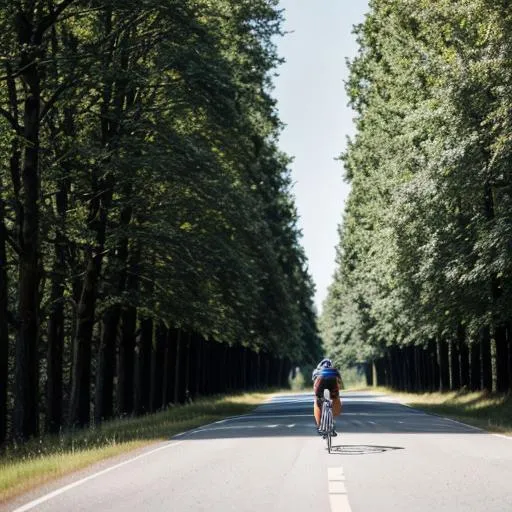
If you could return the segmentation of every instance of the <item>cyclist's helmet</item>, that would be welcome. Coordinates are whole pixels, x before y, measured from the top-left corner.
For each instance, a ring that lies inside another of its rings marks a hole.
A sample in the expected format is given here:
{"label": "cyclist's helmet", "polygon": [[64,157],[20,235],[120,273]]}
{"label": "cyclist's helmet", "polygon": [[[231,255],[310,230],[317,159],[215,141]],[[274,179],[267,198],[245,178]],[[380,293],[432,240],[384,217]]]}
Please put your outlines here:
{"label": "cyclist's helmet", "polygon": [[332,362],[330,359],[326,358],[325,358],[318,364],[318,368],[332,368]]}

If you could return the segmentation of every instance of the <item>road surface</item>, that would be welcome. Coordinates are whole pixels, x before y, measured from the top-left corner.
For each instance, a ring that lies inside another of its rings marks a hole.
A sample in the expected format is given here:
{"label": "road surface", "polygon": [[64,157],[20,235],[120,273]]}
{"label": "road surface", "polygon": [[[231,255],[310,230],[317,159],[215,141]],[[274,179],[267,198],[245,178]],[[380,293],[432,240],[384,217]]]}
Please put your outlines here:
{"label": "road surface", "polygon": [[399,404],[384,395],[359,392],[343,394],[343,415],[337,422],[340,435],[333,440],[334,452],[329,455],[325,449],[325,442],[317,435],[312,418],[312,399],[310,394],[282,395],[261,406],[249,414],[208,425],[114,462],[108,462],[19,499],[7,509],[22,512],[28,510],[60,512],[77,511],[110,512],[146,511],[199,512],[412,512],[512,512],[512,439],[489,434],[447,419],[426,414]]}

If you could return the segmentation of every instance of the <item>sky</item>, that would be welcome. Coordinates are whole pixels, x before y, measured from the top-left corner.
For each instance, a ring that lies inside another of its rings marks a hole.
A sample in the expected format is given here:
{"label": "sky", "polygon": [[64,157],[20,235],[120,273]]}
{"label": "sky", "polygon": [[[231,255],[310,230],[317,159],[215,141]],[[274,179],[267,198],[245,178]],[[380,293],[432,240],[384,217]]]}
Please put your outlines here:
{"label": "sky", "polygon": [[335,269],[335,248],[338,243],[338,226],[341,222],[344,205],[350,186],[344,182],[342,162],[336,160],[346,147],[346,137],[354,134],[353,113],[347,105],[348,101],[344,88],[344,81],[349,77],[345,59],[354,57],[357,52],[355,37],[352,31],[354,25],[363,21],[368,8],[368,0],[280,0],[280,7],[284,9],[285,23],[283,29],[289,33],[277,41],[278,52],[286,61],[278,70],[279,76],[274,79],[275,88],[274,92],[281,121],[286,125],[280,137],[280,148],[295,159],[291,167],[294,184],[292,191],[294,195],[303,237],[301,241],[307,256],[309,269],[316,286],[315,304],[319,313]]}

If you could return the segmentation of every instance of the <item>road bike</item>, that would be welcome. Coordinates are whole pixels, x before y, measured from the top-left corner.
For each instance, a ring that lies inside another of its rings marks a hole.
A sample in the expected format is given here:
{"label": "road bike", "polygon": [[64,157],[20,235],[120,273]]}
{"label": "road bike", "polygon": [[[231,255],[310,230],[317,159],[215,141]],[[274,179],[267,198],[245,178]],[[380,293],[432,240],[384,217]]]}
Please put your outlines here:
{"label": "road bike", "polygon": [[321,417],[319,430],[322,435],[325,440],[326,438],[328,454],[330,454],[332,450],[332,434],[334,430],[334,420],[332,410],[332,401],[330,398],[330,391],[327,389],[325,389],[323,398],[320,399],[322,404],[321,413]]}

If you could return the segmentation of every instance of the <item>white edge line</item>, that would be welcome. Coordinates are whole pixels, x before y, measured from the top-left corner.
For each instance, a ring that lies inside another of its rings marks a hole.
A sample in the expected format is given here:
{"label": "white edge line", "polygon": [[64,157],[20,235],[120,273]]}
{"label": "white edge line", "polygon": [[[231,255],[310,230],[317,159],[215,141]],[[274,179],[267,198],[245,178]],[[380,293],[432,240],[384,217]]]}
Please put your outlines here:
{"label": "white edge line", "polygon": [[420,412],[427,415],[436,416],[445,420],[453,422],[459,424],[468,428],[472,429],[497,437],[505,439],[512,441],[512,437],[505,435],[491,432],[482,428],[476,427],[456,420],[432,413],[423,411],[405,403],[397,402],[399,404],[412,409]]}
{"label": "white edge line", "polygon": [[491,433],[493,436],[509,440],[510,442],[512,439],[512,437],[502,434],[495,433]]}
{"label": "white edge line", "polygon": [[123,462],[110,467],[88,476],[56,490],[28,503],[14,510],[13,512],[25,512],[43,503],[84,483],[123,466],[162,450],[182,444],[185,441],[177,441],[179,442],[170,443],[139,455]]}
{"label": "white edge line", "polygon": [[417,408],[405,403],[398,402],[399,404],[411,409],[419,412],[428,416],[432,416],[440,418],[463,426],[474,430],[490,434],[490,432],[484,430],[484,429],[455,420],[435,413],[423,411],[422,409]]}
{"label": "white edge line", "polygon": [[473,426],[474,425],[469,425],[460,421],[454,420],[454,419],[442,416],[439,416],[442,418],[447,421],[461,425],[467,428],[481,432],[488,433],[490,433],[481,428]]}

